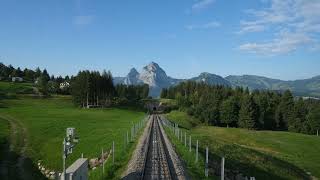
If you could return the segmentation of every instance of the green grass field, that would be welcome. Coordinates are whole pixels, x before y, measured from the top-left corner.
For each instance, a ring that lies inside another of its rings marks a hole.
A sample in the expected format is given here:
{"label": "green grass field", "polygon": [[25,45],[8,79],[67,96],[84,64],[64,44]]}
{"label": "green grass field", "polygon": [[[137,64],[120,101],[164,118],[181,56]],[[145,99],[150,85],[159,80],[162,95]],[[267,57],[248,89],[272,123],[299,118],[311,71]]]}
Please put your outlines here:
{"label": "green grass field", "polygon": [[176,123],[180,125],[179,126],[186,129],[190,129],[194,127],[201,122],[197,120],[197,119],[187,115],[186,113],[179,111],[172,111],[172,112],[166,115],[168,119],[172,120],[171,121]]}
{"label": "green grass field", "polygon": [[[258,179],[303,179],[307,177],[307,172],[318,178],[320,177],[320,158],[319,154],[320,150],[320,137],[312,136],[301,134],[284,132],[264,131],[250,131],[243,129],[201,126],[201,125],[186,131],[191,134],[194,140],[198,138],[203,153],[205,145],[209,147],[211,156],[217,163],[223,155],[226,159],[226,167],[232,169],[239,169],[243,174],[254,176]],[[185,120],[184,125],[189,123],[190,119],[191,118],[181,112],[174,111],[167,115],[168,118],[173,119],[177,122],[182,122],[182,116]],[[174,118],[179,117],[178,120]]]}
{"label": "green grass field", "polygon": [[204,173],[205,165],[205,161],[204,156],[199,156],[198,162],[195,162],[195,155],[194,151],[190,153],[189,151],[188,140],[187,142],[187,146],[185,146],[184,142],[179,141],[179,140],[175,135],[173,131],[169,128],[165,126],[164,128],[166,132],[166,133],[169,138],[171,142],[174,146],[177,153],[182,160],[183,160],[184,164],[188,171],[188,176],[192,179],[218,179],[217,177],[213,176],[212,175],[207,178],[206,178]]}
{"label": "green grass field", "polygon": [[20,94],[32,94],[33,92],[33,84],[31,83],[22,83],[6,82],[0,81],[0,93],[5,94],[9,93]]}
{"label": "green grass field", "polygon": [[[81,142],[75,147],[73,154],[68,159],[68,165],[84,153],[84,156],[90,158],[97,157],[101,153],[101,149],[110,150],[113,141],[115,141],[116,149],[116,155],[121,156],[124,144],[124,136],[127,131],[130,131],[132,124],[143,119],[145,115],[144,113],[125,109],[112,108],[108,109],[82,109],[74,107],[69,96],[53,97],[48,99],[34,98],[21,96],[17,96],[17,99],[5,99],[1,101],[6,106],[0,109],[0,115],[1,119],[0,128],[6,130],[7,124],[2,120],[9,120],[19,122],[26,128],[27,149],[26,153],[35,163],[40,159],[49,168],[57,170],[62,170],[62,141],[67,127],[75,127]],[[0,132],[0,142],[6,135],[7,131]]]}

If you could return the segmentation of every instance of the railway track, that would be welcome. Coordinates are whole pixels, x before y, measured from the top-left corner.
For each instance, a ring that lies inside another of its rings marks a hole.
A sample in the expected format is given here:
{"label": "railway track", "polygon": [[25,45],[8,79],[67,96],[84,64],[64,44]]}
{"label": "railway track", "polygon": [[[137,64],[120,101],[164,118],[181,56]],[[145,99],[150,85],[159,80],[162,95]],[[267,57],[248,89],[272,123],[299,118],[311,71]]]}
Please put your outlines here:
{"label": "railway track", "polygon": [[151,115],[148,122],[143,134],[140,138],[136,149],[128,165],[127,170],[123,173],[122,179],[127,180],[183,180],[187,179],[183,166],[179,158],[175,152],[173,147],[165,133],[162,124],[161,115]]}
{"label": "railway track", "polygon": [[159,116],[154,115],[152,120],[152,124],[149,142],[148,152],[147,153],[147,157],[145,165],[143,177],[142,179],[145,180],[155,179],[159,180],[164,179],[169,180],[173,179],[172,176],[173,172],[170,171],[172,171],[168,161],[169,161],[166,146],[163,140],[162,132],[161,131],[159,125]]}

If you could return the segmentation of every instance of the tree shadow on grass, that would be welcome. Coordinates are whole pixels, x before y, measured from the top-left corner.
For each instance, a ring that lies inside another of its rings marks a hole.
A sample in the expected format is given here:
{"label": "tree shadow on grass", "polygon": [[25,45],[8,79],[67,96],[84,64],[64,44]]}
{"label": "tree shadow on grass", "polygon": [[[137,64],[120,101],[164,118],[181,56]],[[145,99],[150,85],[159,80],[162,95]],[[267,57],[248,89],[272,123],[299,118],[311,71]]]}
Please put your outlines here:
{"label": "tree shadow on grass", "polygon": [[9,140],[6,140],[0,144],[0,179],[3,180],[18,180],[23,179],[42,180],[47,179],[38,169],[36,165],[34,164],[30,158],[24,157],[24,159],[23,164],[19,168],[18,161],[21,157],[19,154],[14,151],[10,150],[10,145],[8,141]]}
{"label": "tree shadow on grass", "polygon": [[8,107],[5,102],[2,101],[5,100],[18,99],[18,96],[15,94],[5,94],[0,92],[0,108],[8,108]]}
{"label": "tree shadow on grass", "polygon": [[[237,175],[241,174],[248,177],[254,177],[257,179],[266,179],[264,180],[277,179],[281,180],[288,179],[311,179],[309,175],[305,171],[294,165],[280,159],[252,149],[240,146],[235,144],[229,145],[224,145],[215,150],[215,152],[209,152],[209,167],[212,171],[210,173],[215,175],[220,176],[221,164],[221,156],[224,155],[225,159],[225,176],[231,179],[236,179]],[[199,148],[199,152],[204,156],[205,154],[205,149]]]}

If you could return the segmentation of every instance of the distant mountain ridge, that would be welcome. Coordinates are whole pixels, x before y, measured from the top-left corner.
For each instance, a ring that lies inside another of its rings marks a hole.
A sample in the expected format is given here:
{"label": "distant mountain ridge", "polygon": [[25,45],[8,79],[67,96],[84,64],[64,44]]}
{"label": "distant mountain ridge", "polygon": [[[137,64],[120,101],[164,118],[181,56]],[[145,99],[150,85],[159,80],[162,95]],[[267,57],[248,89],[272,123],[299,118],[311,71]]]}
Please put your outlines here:
{"label": "distant mountain ridge", "polygon": [[232,86],[232,85],[229,81],[218,75],[212,74],[207,72],[203,72],[205,73],[201,73],[198,77],[195,77],[190,79],[191,81],[202,82],[209,84],[220,85],[228,86]]}
{"label": "distant mountain ridge", "polygon": [[227,86],[234,87],[238,86],[246,88],[247,87],[251,90],[257,89],[262,90],[272,90],[283,91],[289,89],[296,95],[301,96],[305,96],[320,97],[320,75],[309,79],[296,80],[292,81],[287,81],[276,79],[269,78],[261,76],[249,75],[231,75],[224,78],[218,75],[205,72],[200,74],[199,76],[188,79],[176,79],[169,76],[166,73],[156,62],[152,62],[144,67],[142,69],[140,73],[134,68],[132,68],[126,77],[114,77],[114,83],[117,84],[135,85],[144,84],[148,84],[150,88],[150,92],[149,95],[153,97],[159,97],[161,92],[162,88],[167,88],[178,84],[181,82],[188,80],[207,83],[211,85],[222,85]]}

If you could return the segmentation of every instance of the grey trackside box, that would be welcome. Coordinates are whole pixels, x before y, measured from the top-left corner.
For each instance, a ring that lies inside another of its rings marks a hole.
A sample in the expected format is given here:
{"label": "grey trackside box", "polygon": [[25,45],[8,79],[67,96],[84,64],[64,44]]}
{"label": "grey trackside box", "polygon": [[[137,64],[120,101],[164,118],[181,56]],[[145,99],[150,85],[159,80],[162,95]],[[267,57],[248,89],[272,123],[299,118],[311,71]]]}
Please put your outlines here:
{"label": "grey trackside box", "polygon": [[66,171],[66,180],[88,180],[88,159],[84,158],[80,158],[71,165]]}

